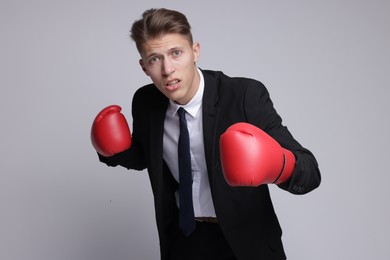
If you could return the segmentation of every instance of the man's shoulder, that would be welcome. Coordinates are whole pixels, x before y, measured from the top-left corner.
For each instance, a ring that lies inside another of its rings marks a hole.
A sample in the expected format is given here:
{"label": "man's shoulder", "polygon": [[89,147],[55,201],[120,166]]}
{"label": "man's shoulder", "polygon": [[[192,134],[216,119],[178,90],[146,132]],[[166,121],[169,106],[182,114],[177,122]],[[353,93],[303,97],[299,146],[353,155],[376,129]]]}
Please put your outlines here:
{"label": "man's shoulder", "polygon": [[151,83],[138,88],[134,94],[133,99],[133,103],[135,103],[141,105],[148,105],[146,106],[165,104],[168,100],[157,88],[153,83]]}
{"label": "man's shoulder", "polygon": [[164,97],[163,95],[152,82],[149,84],[145,85],[137,89],[134,95],[136,97],[140,96],[150,98],[160,98]]}
{"label": "man's shoulder", "polygon": [[247,86],[253,86],[260,87],[258,86],[264,87],[264,85],[258,80],[252,78],[241,76],[230,76],[221,71],[209,70],[201,70],[205,78],[206,84],[207,82],[211,83],[216,84],[222,87],[232,87],[241,86],[241,88]]}

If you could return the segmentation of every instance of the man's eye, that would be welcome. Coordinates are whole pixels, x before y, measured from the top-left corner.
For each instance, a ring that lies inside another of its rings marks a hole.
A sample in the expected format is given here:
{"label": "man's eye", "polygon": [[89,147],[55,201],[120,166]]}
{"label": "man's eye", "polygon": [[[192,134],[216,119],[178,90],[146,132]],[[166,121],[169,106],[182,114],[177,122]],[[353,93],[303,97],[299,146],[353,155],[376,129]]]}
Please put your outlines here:
{"label": "man's eye", "polygon": [[149,63],[153,64],[159,61],[159,58],[157,57],[153,57],[149,59]]}
{"label": "man's eye", "polygon": [[180,50],[176,50],[174,51],[173,52],[173,56],[178,56],[182,53],[181,52]]}

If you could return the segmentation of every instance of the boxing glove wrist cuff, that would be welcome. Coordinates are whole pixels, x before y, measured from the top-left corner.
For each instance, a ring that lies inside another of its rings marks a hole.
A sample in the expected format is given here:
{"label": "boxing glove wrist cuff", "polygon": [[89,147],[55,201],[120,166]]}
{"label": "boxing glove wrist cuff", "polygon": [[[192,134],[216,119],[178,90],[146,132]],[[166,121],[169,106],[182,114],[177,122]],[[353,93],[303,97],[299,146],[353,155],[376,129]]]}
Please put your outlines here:
{"label": "boxing glove wrist cuff", "polygon": [[283,149],[283,153],[284,161],[282,169],[279,175],[274,182],[274,184],[280,184],[288,180],[291,176],[294,170],[296,161],[295,159],[295,155],[290,151],[286,149],[282,148]]}

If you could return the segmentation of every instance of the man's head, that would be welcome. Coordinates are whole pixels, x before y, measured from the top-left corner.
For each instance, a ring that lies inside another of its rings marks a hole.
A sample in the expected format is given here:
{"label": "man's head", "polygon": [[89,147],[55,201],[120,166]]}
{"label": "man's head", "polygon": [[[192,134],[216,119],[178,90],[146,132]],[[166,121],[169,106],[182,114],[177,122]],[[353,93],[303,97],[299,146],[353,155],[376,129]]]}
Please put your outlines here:
{"label": "man's head", "polygon": [[166,34],[179,34],[187,38],[190,44],[193,45],[193,40],[191,31],[191,27],[185,15],[177,11],[161,8],[159,9],[152,9],[146,10],[143,14],[141,19],[134,22],[131,29],[131,37],[136,44],[139,53],[142,53],[143,45],[147,40],[157,38],[162,36]]}
{"label": "man's head", "polygon": [[187,104],[195,95],[199,86],[200,78],[196,65],[200,52],[200,47],[199,43],[193,43],[190,26],[185,16],[179,12],[165,9],[152,9],[145,12],[142,18],[134,23],[131,30],[131,36],[135,41],[141,57],[139,62],[143,71],[150,77],[156,87],[168,98],[182,105]]}

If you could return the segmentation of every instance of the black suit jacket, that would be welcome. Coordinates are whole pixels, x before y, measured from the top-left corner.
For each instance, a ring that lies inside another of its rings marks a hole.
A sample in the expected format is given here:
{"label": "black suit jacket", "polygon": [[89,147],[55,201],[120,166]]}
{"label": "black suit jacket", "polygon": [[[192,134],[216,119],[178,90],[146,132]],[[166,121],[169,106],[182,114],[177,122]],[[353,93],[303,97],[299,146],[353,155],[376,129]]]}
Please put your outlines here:
{"label": "black suit jacket", "polygon": [[[255,80],[244,78],[231,78],[220,72],[203,70],[205,85],[202,106],[205,155],[212,196],[219,224],[227,240],[239,260],[254,259],[285,259],[281,236],[282,232],[272,205],[267,184],[256,187],[232,187],[227,184],[223,176],[220,160],[219,138],[230,125],[239,122],[248,122],[262,129],[279,142],[281,146],[293,152],[296,158],[296,165],[291,180],[278,186],[294,194],[303,194],[309,192],[319,186],[321,179],[316,159],[310,151],[304,148],[295,140],[286,127],[282,125],[282,120],[275,110],[267,90],[263,84]],[[147,168],[153,192],[162,259],[168,259],[171,246],[170,235],[173,227],[178,225],[178,210],[175,202],[174,193],[178,187],[163,159],[163,134],[165,114],[169,101],[154,85],[150,84],[137,90],[133,98],[132,108],[133,122],[133,146],[128,150],[109,158],[100,156],[100,160],[111,166],[121,165],[129,169],[141,170]]]}

